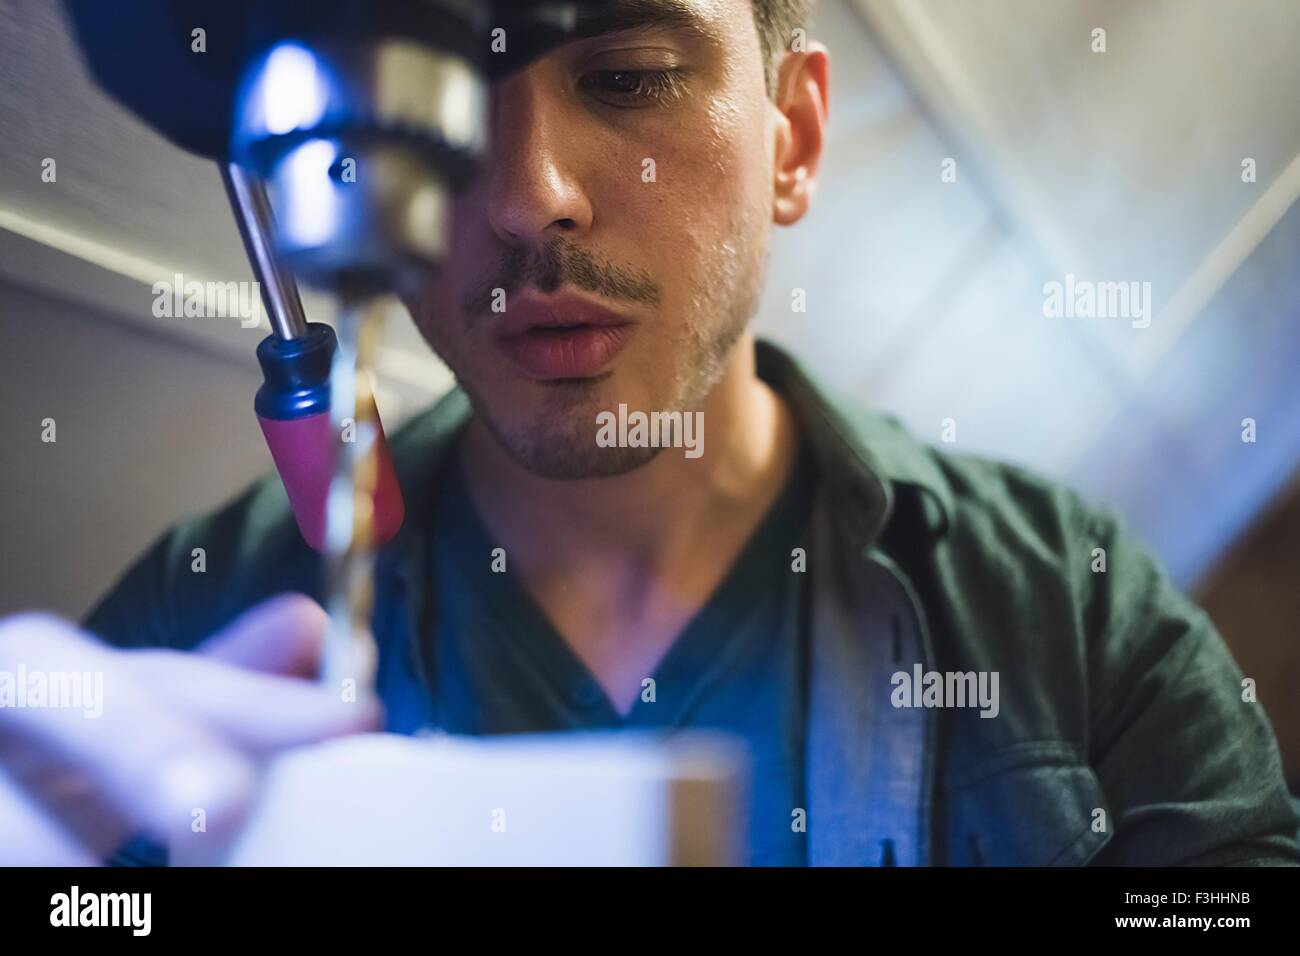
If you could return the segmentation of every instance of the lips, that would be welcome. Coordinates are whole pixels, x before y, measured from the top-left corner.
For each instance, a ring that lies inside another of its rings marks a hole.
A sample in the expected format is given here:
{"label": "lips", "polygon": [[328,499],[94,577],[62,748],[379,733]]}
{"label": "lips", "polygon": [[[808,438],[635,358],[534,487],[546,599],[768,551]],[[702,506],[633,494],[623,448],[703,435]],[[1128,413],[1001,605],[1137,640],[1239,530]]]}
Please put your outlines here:
{"label": "lips", "polygon": [[527,294],[513,298],[494,333],[494,345],[525,376],[538,380],[589,378],[604,372],[630,340],[636,323],[628,317],[571,294],[544,297]]}

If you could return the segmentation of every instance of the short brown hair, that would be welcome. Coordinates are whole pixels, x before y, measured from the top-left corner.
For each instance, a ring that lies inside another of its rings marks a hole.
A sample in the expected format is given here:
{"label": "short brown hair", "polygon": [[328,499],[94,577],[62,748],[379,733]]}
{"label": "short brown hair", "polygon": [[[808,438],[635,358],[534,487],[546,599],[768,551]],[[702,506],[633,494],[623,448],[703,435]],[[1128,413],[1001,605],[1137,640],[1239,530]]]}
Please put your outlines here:
{"label": "short brown hair", "polygon": [[807,30],[815,0],[752,0],[753,16],[761,44],[764,61],[766,86],[769,96],[774,95],[778,70],[783,54],[788,51],[794,29],[799,26]]}

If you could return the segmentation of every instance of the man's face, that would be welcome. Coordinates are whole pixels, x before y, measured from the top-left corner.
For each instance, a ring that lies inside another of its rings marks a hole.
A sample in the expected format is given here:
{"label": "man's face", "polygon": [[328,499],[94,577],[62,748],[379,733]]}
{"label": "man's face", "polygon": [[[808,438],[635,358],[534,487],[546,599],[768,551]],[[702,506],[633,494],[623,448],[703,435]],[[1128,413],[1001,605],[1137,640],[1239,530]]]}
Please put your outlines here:
{"label": "man's face", "polygon": [[444,268],[412,308],[418,327],[470,396],[477,414],[512,458],[536,474],[556,479],[618,475],[652,458],[657,449],[597,447],[597,413],[626,404],[630,411],[696,410],[722,374],[723,365],[757,306],[773,214],[772,125],[775,110],[766,94],[761,50],[748,0],[651,0],[628,8],[674,9],[691,17],[696,27],[673,21],[572,40],[493,89],[489,162],[480,178],[455,201],[450,251]]}

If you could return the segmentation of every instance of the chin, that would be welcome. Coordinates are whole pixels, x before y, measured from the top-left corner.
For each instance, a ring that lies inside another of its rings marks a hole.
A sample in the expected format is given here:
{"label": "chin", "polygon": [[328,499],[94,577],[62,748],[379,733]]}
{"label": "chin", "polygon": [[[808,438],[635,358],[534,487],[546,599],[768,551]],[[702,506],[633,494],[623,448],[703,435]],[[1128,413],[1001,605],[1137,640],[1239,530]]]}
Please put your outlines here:
{"label": "chin", "polygon": [[557,480],[577,480],[617,476],[632,471],[653,459],[660,449],[650,447],[601,447],[596,443],[598,413],[618,406],[607,377],[527,383],[522,401],[511,400],[521,392],[513,388],[488,391],[491,399],[487,402],[470,392],[476,415],[508,457],[525,470],[539,477]]}
{"label": "chin", "polygon": [[615,477],[631,472],[652,460],[661,449],[640,447],[600,447],[595,442],[594,413],[590,423],[585,420],[558,426],[553,422],[528,427],[512,434],[502,434],[489,426],[499,444],[516,464],[537,477],[567,481]]}

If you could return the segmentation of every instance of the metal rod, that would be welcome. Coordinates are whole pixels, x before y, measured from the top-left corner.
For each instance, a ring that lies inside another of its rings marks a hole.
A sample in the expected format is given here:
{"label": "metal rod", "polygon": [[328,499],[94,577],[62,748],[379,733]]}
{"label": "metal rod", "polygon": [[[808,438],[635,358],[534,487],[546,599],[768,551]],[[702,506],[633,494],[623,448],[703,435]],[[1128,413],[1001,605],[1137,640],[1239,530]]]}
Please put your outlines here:
{"label": "metal rod", "polygon": [[227,192],[252,269],[261,289],[272,330],[279,339],[290,340],[306,334],[307,322],[296,283],[291,275],[283,270],[274,256],[273,245],[275,231],[274,216],[264,183],[234,162],[220,165]]}
{"label": "metal rod", "polygon": [[335,467],[327,504],[326,558],[329,628],[323,654],[320,678],[323,684],[337,691],[349,682],[357,692],[373,692],[377,655],[370,619],[373,607],[374,521],[379,459],[379,424],[372,383],[372,370],[385,312],[384,299],[343,297],[336,321],[338,342],[331,373],[331,413],[335,445]]}

